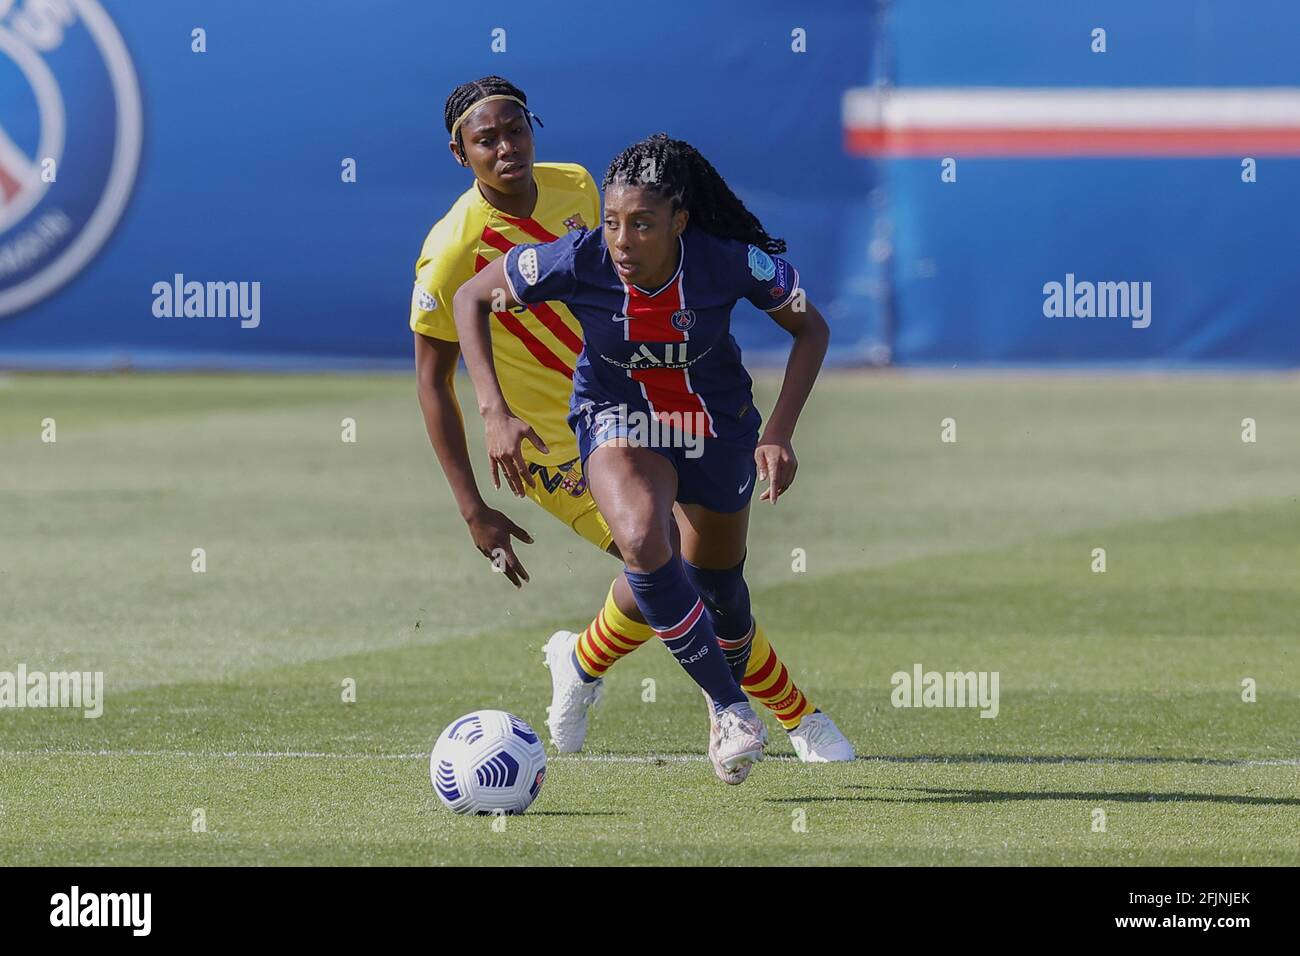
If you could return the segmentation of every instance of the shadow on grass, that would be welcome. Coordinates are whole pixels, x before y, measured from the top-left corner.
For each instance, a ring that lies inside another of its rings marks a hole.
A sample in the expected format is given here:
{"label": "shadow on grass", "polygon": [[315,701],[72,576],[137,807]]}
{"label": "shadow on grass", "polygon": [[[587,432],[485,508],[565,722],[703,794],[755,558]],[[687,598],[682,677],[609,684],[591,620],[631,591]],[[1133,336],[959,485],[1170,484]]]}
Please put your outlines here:
{"label": "shadow on grass", "polygon": [[1062,755],[1023,755],[980,753],[976,754],[861,755],[855,761],[887,763],[943,763],[960,764],[971,763],[1047,765],[1092,764],[1186,764],[1206,766],[1300,765],[1300,761],[1262,758],[1218,758],[1191,756]]}
{"label": "shadow on grass", "polygon": [[839,801],[897,803],[993,803],[1023,801],[1084,801],[1100,803],[1154,803],[1187,802],[1220,803],[1261,806],[1300,806],[1300,798],[1280,797],[1261,797],[1233,794],[1207,794],[1180,792],[1020,791],[982,790],[971,788],[909,787],[876,787],[847,783],[836,788],[846,790],[901,791],[918,796],[889,796],[825,795],[798,797],[769,798],[766,802],[782,803],[829,802]]}
{"label": "shadow on grass", "polygon": [[[854,763],[932,764],[1011,764],[1052,766],[1063,765],[1147,765],[1180,764],[1220,767],[1261,766],[1300,766],[1300,760],[1292,758],[1220,758],[1193,756],[1103,755],[1031,755],[974,753],[970,754],[915,754],[911,755],[857,754]],[[550,758],[577,763],[611,761],[663,766],[675,763],[705,760],[704,754],[694,750],[659,750],[652,754],[637,752],[607,752],[550,756]],[[795,762],[797,758],[793,752],[768,753],[766,759],[781,762]]]}

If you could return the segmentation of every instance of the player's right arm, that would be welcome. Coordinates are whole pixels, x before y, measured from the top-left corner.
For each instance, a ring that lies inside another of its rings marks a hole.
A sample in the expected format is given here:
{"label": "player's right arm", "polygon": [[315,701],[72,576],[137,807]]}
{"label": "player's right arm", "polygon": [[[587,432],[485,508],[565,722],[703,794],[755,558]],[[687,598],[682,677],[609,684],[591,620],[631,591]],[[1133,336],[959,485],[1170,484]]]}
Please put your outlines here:
{"label": "player's right arm", "polygon": [[534,484],[522,454],[522,441],[527,440],[544,453],[549,451],[533,428],[513,414],[503,395],[493,359],[490,338],[490,312],[551,300],[563,301],[578,285],[576,261],[580,244],[587,233],[576,230],[549,243],[517,245],[488,264],[456,290],[452,310],[454,323],[485,423],[486,438],[494,482],[499,487],[498,472],[503,472],[514,494],[524,496],[523,483]]}
{"label": "player's right arm", "polygon": [[544,453],[548,448],[534,429],[515,415],[505,400],[496,371],[490,340],[490,315],[493,310],[508,309],[522,304],[514,295],[507,282],[504,267],[506,256],[501,256],[486,266],[458,289],[453,300],[453,312],[457,333],[463,348],[466,366],[475,388],[479,409],[485,424],[485,438],[495,487],[500,487],[500,474],[504,473],[509,487],[517,497],[524,497],[524,484],[532,486],[533,481],[522,453],[522,442],[526,439]]}
{"label": "player's right arm", "polygon": [[473,471],[454,382],[460,351],[456,342],[415,333],[414,340],[418,396],[428,436],[476,548],[491,561],[499,555],[504,563],[503,572],[516,588],[530,578],[513,549],[512,535],[527,543],[534,543],[531,535],[500,511],[490,507],[479,493]]}
{"label": "player's right arm", "polygon": [[503,513],[488,506],[478,491],[466,442],[463,418],[454,386],[460,348],[451,314],[451,297],[459,285],[472,274],[472,249],[467,250],[455,216],[440,221],[429,234],[416,266],[416,280],[411,302],[410,327],[413,331],[418,397],[428,435],[476,549],[497,565],[516,588],[529,577],[514,551],[512,537],[531,544],[533,538]]}

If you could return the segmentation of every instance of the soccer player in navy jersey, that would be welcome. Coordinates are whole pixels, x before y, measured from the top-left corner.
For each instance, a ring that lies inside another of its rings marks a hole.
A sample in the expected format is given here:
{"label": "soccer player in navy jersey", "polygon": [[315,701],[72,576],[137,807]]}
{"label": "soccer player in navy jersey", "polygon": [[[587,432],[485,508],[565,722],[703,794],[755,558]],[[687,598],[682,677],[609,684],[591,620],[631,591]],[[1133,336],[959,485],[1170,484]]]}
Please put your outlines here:
{"label": "soccer player in navy jersey", "polygon": [[[428,434],[476,548],[495,563],[503,558],[503,576],[518,588],[529,578],[514,550],[514,539],[531,542],[528,532],[481,498],[470,462],[454,379],[461,352],[452,313],[452,296],[462,284],[516,244],[549,241],[602,220],[600,189],[585,168],[574,164],[534,162],[533,117],[524,91],[500,76],[487,76],[456,87],[446,101],[444,116],[452,157],[473,172],[475,180],[429,232],[417,262],[410,317],[414,337],[419,399]],[[564,304],[553,300],[493,314],[492,347],[503,395],[514,414],[534,427],[550,450],[524,446],[528,498],[597,548],[619,558],[613,534],[592,497],[579,458],[577,439],[567,424],[576,359],[582,350],[581,325]],[[604,675],[619,661],[656,636],[642,617],[629,584],[620,572],[591,621],[582,631],[556,630],[541,648],[553,688],[546,723],[554,747],[561,753],[579,752],[585,743],[589,711],[602,694]],[[851,743],[799,685],[756,619],[741,687],[752,700],[763,705],[781,725],[800,760],[811,763],[852,760],[856,754]],[[736,778],[713,761],[714,773],[727,782]],[[551,586],[566,592],[564,581]],[[709,738],[717,736],[711,719]]]}
{"label": "soccer player in navy jersey", "polygon": [[[806,301],[796,269],[780,256],[786,244],[769,236],[708,161],[689,144],[658,134],[623,151],[606,172],[603,229],[575,231],[550,243],[516,246],[463,285],[453,298],[455,324],[485,422],[489,458],[518,496],[525,490],[523,441],[546,448],[534,429],[513,414],[503,397],[493,362],[488,323],[491,311],[548,300],[563,301],[581,324],[585,344],[576,366],[569,418],[591,492],[613,534],[640,612],[711,701],[710,757],[739,783],[763,754],[764,730],[739,686],[755,630],[743,574],[749,507],[756,478],[769,484],[759,498],[775,504],[793,480],[798,466],[790,439],[826,352],[830,329],[818,311]],[[731,310],[742,297],[767,312],[794,340],[777,402],[760,436],[761,420],[730,324]],[[671,546],[674,501],[684,515],[680,555]]]}

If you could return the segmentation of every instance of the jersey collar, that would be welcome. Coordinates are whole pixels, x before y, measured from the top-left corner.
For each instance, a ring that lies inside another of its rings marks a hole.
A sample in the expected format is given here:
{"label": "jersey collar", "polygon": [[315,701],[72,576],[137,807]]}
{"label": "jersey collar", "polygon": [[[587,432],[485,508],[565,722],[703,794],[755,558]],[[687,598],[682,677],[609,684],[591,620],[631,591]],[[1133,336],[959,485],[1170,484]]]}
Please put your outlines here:
{"label": "jersey collar", "polygon": [[671,286],[676,282],[682,271],[684,263],[684,243],[683,236],[679,234],[679,260],[677,268],[671,277],[656,290],[652,291],[647,290],[637,285],[633,285],[634,288],[646,295],[653,298]]}
{"label": "jersey collar", "polygon": [[[511,216],[492,204],[484,195],[479,187],[479,183],[477,178],[471,186],[476,201],[483,210],[487,211],[489,217],[496,217],[508,220],[515,220],[519,218]],[[537,209],[542,205],[542,186],[534,168],[533,180],[537,193],[533,212],[535,217]],[[532,219],[533,215],[525,218]]]}

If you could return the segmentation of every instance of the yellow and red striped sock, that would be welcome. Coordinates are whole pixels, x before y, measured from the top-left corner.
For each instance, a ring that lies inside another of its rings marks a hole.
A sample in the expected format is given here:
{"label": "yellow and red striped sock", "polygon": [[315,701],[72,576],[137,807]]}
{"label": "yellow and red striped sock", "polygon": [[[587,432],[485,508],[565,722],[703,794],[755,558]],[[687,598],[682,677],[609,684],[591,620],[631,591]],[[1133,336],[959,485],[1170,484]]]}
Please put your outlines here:
{"label": "yellow and red striped sock", "polygon": [[611,584],[604,606],[589,626],[582,632],[575,646],[575,660],[582,674],[591,681],[600,677],[618,660],[635,650],[655,635],[648,624],[634,621],[620,610],[614,599],[614,590]]}
{"label": "yellow and red striped sock", "polygon": [[783,728],[790,731],[798,726],[804,716],[814,711],[815,707],[798,687],[768,641],[761,627],[756,624],[746,673],[741,685],[743,690],[771,711]]}

